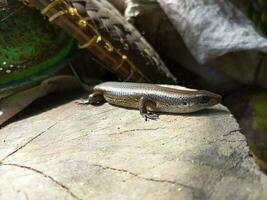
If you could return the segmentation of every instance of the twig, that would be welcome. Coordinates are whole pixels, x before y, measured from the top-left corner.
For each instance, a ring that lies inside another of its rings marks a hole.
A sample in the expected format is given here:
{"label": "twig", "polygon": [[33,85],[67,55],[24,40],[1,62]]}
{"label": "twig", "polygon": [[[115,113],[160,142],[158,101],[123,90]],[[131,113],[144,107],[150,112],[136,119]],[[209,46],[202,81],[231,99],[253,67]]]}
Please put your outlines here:
{"label": "twig", "polygon": [[[6,20],[12,16],[24,7],[25,6],[20,6],[20,7],[12,12],[8,15],[2,19],[1,18],[0,23],[4,22]],[[1,10],[1,6],[0,8]],[[0,1],[1,1],[2,0],[0,0]]]}

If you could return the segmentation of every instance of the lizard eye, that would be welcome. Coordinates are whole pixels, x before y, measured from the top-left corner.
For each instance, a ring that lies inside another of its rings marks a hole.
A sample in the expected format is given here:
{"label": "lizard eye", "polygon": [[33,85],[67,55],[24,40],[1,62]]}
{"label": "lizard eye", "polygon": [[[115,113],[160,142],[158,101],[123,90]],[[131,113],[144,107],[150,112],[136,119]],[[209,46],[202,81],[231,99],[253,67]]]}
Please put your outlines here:
{"label": "lizard eye", "polygon": [[187,102],[185,102],[181,103],[185,106],[187,105]]}
{"label": "lizard eye", "polygon": [[211,98],[207,96],[200,96],[199,99],[199,103],[204,104],[209,102]]}

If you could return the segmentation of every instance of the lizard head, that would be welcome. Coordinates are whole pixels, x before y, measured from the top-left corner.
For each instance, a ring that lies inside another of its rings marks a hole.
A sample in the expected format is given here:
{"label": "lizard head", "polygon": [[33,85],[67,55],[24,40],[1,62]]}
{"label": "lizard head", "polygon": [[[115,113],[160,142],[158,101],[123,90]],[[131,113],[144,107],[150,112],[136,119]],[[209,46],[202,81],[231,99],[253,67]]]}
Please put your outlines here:
{"label": "lizard head", "polygon": [[196,91],[184,91],[183,95],[182,96],[180,92],[178,95],[174,95],[174,98],[169,98],[167,103],[165,102],[159,102],[157,106],[164,112],[179,113],[190,113],[205,109],[220,103],[222,98],[220,95],[208,91],[202,90],[198,90]]}
{"label": "lizard head", "polygon": [[195,100],[195,104],[201,108],[205,108],[213,106],[220,103],[222,98],[220,95],[207,91],[203,90],[202,90],[198,92],[200,93],[198,94],[197,94],[194,100]]}
{"label": "lizard head", "polygon": [[184,98],[184,100],[182,100],[182,105],[180,104],[179,108],[182,110],[180,111],[186,113],[193,112],[205,109],[220,103],[222,97],[219,95],[208,91],[202,90],[198,90],[200,91],[194,91],[192,96],[192,94],[187,97]]}

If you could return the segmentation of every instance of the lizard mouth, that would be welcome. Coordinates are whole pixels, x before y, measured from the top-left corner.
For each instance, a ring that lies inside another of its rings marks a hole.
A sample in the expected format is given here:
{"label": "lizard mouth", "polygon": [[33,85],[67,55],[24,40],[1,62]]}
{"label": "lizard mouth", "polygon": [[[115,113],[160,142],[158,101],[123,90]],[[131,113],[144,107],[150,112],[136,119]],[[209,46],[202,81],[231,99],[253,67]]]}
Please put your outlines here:
{"label": "lizard mouth", "polygon": [[213,97],[210,103],[213,105],[216,105],[220,103],[222,99],[222,96],[215,94],[217,95]]}

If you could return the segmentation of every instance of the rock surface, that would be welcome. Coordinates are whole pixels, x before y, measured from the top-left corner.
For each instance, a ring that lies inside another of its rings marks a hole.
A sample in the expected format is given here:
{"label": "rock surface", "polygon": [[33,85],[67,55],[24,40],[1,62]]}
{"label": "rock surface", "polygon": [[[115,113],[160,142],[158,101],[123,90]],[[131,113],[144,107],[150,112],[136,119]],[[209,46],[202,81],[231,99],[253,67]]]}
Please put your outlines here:
{"label": "rock surface", "polygon": [[249,151],[245,137],[241,134],[238,124],[226,108],[220,105],[206,111],[189,115],[161,115],[159,120],[146,122],[140,116],[138,111],[115,107],[105,104],[98,107],[77,105],[73,101],[14,122],[4,127],[0,131],[0,199],[140,199],[177,199],[181,200],[200,199],[251,199],[267,199],[267,176],[258,170],[253,160],[249,155]]}

